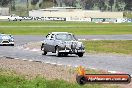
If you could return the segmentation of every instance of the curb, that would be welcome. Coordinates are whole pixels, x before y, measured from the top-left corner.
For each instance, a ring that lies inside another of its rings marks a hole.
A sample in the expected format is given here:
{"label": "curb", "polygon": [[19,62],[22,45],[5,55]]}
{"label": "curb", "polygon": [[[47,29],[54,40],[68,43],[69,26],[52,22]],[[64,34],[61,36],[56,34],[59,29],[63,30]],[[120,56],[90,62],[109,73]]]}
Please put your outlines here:
{"label": "curb", "polygon": [[[73,66],[71,65],[66,65],[54,63],[47,62],[43,62],[38,60],[24,59],[16,58],[4,56],[0,56],[0,57],[4,57],[8,59],[22,60],[24,61],[35,62],[48,64],[61,66],[74,67],[76,68],[80,66],[78,65]],[[109,73],[116,74],[126,74],[128,73],[116,71],[107,70],[103,70]],[[87,67],[90,69],[96,70],[98,68],[92,67]],[[130,74],[130,75],[132,79],[132,74]],[[100,70],[101,70],[101,69],[100,68]]]}

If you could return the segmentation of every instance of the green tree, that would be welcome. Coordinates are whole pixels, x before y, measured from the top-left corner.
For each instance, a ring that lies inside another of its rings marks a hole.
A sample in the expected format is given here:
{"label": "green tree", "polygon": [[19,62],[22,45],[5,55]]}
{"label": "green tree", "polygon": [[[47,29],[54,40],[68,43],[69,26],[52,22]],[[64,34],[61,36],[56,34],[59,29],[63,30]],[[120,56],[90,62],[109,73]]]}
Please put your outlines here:
{"label": "green tree", "polygon": [[11,10],[15,10],[15,0],[10,0],[11,8]]}
{"label": "green tree", "polygon": [[112,7],[114,3],[114,0],[109,0],[110,9],[112,12]]}
{"label": "green tree", "polygon": [[132,0],[124,0],[126,5],[125,4],[125,8],[123,9],[128,10],[132,11]]}
{"label": "green tree", "polygon": [[107,7],[105,3],[105,0],[97,0],[96,4],[97,3],[99,4],[97,4],[99,8],[99,10],[103,11],[106,10]]}
{"label": "green tree", "polygon": [[0,0],[1,6],[3,7],[7,7],[9,4],[11,0]]}
{"label": "green tree", "polygon": [[63,2],[64,2],[66,6],[70,6],[75,7],[76,5],[75,6],[76,2],[75,4],[76,0],[63,0]]}
{"label": "green tree", "polygon": [[31,0],[31,5],[36,5],[39,1],[40,0]]}

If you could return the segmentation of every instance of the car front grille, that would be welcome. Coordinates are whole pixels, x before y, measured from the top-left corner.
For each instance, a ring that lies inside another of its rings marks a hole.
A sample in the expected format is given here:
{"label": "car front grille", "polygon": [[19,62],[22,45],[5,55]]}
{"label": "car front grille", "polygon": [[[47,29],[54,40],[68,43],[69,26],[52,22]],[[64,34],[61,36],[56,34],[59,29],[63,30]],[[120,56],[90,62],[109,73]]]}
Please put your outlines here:
{"label": "car front grille", "polygon": [[9,43],[9,41],[2,41],[2,43]]}
{"label": "car front grille", "polygon": [[71,47],[71,49],[76,49],[77,45],[75,42],[72,42]]}

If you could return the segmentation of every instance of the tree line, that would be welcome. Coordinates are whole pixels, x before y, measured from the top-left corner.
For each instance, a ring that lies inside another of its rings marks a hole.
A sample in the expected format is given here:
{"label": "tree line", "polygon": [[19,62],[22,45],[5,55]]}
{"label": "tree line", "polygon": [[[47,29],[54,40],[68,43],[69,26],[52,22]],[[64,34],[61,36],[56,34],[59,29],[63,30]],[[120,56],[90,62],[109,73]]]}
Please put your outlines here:
{"label": "tree line", "polygon": [[[76,7],[89,10],[94,10],[109,11],[125,11],[127,10],[132,11],[132,0],[28,0],[30,2],[28,3],[34,6],[38,4],[40,5],[37,5],[41,8],[44,8],[49,7],[54,5],[55,6],[69,6]],[[11,6],[12,9],[15,9],[15,1],[18,1],[16,0],[0,0],[0,6],[4,7]],[[28,1],[26,0],[22,0],[26,2],[25,3]]]}

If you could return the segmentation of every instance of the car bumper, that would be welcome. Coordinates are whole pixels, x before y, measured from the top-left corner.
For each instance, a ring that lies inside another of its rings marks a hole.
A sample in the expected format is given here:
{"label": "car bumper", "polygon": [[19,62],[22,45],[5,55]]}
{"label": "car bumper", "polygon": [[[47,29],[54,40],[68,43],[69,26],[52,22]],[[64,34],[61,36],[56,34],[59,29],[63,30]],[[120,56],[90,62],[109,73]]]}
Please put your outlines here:
{"label": "car bumper", "polygon": [[13,45],[14,43],[15,42],[11,42],[7,43],[0,43],[0,45]]}
{"label": "car bumper", "polygon": [[81,53],[85,53],[85,50],[81,49],[83,50],[77,49],[65,49],[63,50],[59,50],[60,53],[65,53],[74,54]]}

